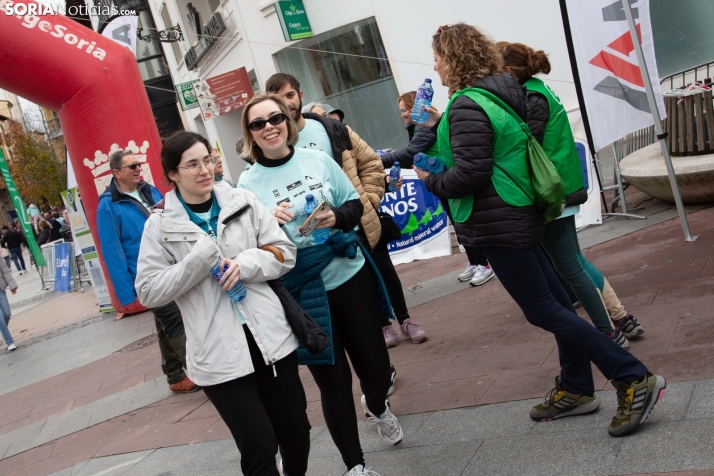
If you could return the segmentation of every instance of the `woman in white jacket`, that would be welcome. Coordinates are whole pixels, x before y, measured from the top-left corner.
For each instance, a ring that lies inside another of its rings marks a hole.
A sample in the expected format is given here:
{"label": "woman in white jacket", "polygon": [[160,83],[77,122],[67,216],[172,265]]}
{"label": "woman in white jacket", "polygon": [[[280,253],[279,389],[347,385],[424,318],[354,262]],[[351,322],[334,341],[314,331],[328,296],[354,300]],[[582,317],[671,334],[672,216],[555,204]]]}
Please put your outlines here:
{"label": "woman in white jacket", "polygon": [[[307,468],[310,426],[306,414],[306,398],[298,373],[297,340],[286,319],[282,305],[266,281],[280,277],[294,267],[296,248],[280,229],[274,217],[248,190],[214,187],[214,160],[209,154],[210,147],[206,138],[194,133],[182,131],[174,134],[165,141],[161,152],[164,174],[175,187],[165,198],[163,210],[156,210],[146,223],[141,244],[135,285],[140,300],[146,307],[157,307],[175,300],[181,311],[186,329],[186,370],[189,378],[201,386],[231,431],[241,454],[241,470],[246,476],[279,476],[275,459],[279,444],[286,476],[303,476]],[[240,280],[246,289],[246,297],[235,305],[226,293]],[[227,270],[219,283],[209,271],[220,260]],[[285,260],[279,261],[274,253],[259,249],[267,245],[277,247]]]}

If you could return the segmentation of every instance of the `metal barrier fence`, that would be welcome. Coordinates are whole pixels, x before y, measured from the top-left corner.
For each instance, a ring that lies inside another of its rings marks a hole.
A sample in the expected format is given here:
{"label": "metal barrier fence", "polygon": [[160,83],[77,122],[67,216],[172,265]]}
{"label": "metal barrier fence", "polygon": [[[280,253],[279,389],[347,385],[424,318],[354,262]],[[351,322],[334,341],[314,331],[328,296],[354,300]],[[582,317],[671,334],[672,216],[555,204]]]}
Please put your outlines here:
{"label": "metal barrier fence", "polygon": [[[37,267],[41,280],[41,287],[37,292],[44,290],[51,289],[54,285],[56,274],[55,263],[55,244],[64,243],[63,238],[41,246],[41,249],[46,265]],[[71,263],[72,292],[80,291],[84,293],[84,288],[83,283],[92,285],[83,259],[81,255],[69,260]],[[74,250],[72,247],[70,255],[74,255]]]}

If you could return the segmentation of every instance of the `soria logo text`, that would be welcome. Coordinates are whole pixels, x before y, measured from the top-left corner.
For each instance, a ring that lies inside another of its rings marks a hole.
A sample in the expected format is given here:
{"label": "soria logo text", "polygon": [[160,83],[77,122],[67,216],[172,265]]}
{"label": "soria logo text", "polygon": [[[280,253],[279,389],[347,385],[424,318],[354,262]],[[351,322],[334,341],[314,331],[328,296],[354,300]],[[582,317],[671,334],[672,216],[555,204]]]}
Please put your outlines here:
{"label": "soria logo text", "polygon": [[136,15],[135,10],[120,10],[115,6],[88,6],[84,5],[76,6],[71,6],[65,11],[65,6],[55,4],[51,5],[47,4],[25,3],[17,3],[10,1],[0,2],[0,4],[4,3],[5,14],[9,16],[18,15],[22,16],[27,15],[56,15],[79,16],[105,16],[128,15]]}
{"label": "soria logo text", "polygon": [[[97,47],[95,41],[89,41],[80,37],[76,34],[67,31],[69,27],[62,25],[53,25],[50,21],[44,20],[34,14],[19,14],[17,7],[21,5],[25,6],[26,8],[35,7],[39,10],[39,4],[15,4],[4,0],[0,0],[0,10],[4,8],[7,14],[8,5],[14,5],[13,13],[15,17],[22,21],[22,26],[31,29],[37,28],[53,37],[64,40],[64,42],[86,52],[102,62],[106,56],[106,52],[101,48]],[[42,9],[45,9],[43,4]]]}

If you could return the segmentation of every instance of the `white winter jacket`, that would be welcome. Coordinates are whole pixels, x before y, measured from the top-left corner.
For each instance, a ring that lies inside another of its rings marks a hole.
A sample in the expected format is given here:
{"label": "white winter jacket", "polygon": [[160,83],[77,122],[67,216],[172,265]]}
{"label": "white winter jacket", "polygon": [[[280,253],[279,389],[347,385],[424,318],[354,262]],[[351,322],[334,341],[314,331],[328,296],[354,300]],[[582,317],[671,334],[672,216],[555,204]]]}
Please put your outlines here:
{"label": "white winter jacket", "polygon": [[[164,210],[154,212],[146,222],[140,248],[135,285],[140,302],[150,308],[161,306],[175,300],[181,311],[186,332],[186,368],[189,379],[202,386],[214,385],[244,376],[254,371],[245,335],[231,300],[210,274],[210,270],[221,256],[235,260],[240,268],[240,278],[247,291],[246,297],[237,306],[263,355],[266,365],[272,365],[295,350],[299,344],[287,321],[281,303],[266,281],[278,278],[288,272],[295,264],[296,248],[283,232],[270,212],[248,190],[214,186],[214,192],[221,210],[218,218],[217,243],[189,218],[174,190],[166,194]],[[278,247],[284,255],[284,263],[280,263],[272,253],[258,249],[269,244]]]}

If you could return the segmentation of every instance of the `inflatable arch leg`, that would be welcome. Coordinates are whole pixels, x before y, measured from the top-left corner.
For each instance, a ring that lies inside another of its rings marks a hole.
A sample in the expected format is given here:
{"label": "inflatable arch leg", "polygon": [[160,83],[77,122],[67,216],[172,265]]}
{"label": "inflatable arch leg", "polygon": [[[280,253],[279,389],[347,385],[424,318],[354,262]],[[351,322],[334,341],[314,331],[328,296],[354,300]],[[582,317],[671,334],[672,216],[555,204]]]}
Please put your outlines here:
{"label": "inflatable arch leg", "polygon": [[[96,216],[99,195],[103,192],[112,177],[108,161],[109,153],[118,148],[133,149],[141,162],[144,179],[166,193],[167,189],[163,176],[160,160],[161,141],[135,57],[124,47],[61,15],[7,15],[6,10],[9,0],[0,1],[0,87],[58,113],[90,227],[99,252],[114,307],[119,312],[136,312],[144,309],[138,302],[122,307],[117,299],[106,268],[116,264],[104,262],[97,235]],[[22,0],[23,4],[30,6],[37,4],[31,0]]]}

